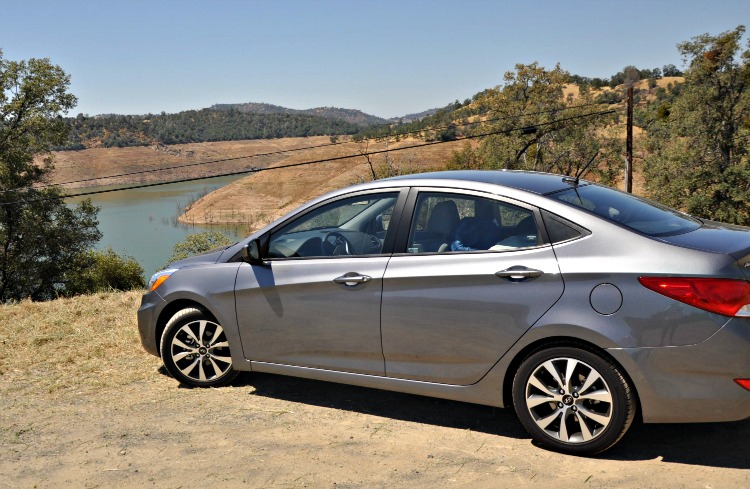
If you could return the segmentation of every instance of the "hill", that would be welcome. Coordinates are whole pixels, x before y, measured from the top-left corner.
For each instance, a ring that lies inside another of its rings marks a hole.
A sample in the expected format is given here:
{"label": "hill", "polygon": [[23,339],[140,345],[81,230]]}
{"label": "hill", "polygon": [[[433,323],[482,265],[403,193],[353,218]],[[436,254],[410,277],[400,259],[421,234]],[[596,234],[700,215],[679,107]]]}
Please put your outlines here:
{"label": "hill", "polygon": [[[74,118],[67,118],[71,131],[68,142],[57,149],[62,150],[180,144],[207,142],[297,137],[355,135],[365,138],[427,130],[436,126],[444,126],[462,118],[483,115],[484,111],[481,103],[476,103],[494,89],[486,89],[461,103],[457,101],[443,107],[386,119],[365,113],[360,110],[331,107],[321,107],[299,110],[266,103],[220,103],[204,109],[183,111],[175,114],[118,115],[114,114],[91,116],[80,114]],[[607,86],[612,89],[621,84],[625,76],[623,71],[608,79],[590,78],[570,74],[571,85],[586,86],[592,91],[607,92]],[[630,72],[636,70],[643,81],[660,83],[668,78],[662,78],[662,70],[657,68],[652,70],[629,67]],[[682,74],[672,66],[666,65],[663,74]],[[455,137],[453,130],[446,134],[435,134],[438,139]]]}
{"label": "hill", "polygon": [[[160,182],[188,178],[193,178],[265,167],[283,160],[289,156],[279,153],[313,145],[330,144],[329,137],[311,137],[307,138],[283,138],[252,140],[193,143],[173,145],[159,145],[118,148],[94,148],[77,151],[60,151],[53,153],[55,164],[50,176],[51,183],[57,184],[85,180],[78,183],[65,185],[66,189],[108,185],[118,185]],[[126,174],[115,178],[106,178],[107,176]],[[269,153],[277,153],[264,156],[255,156]],[[101,179],[96,181],[90,181],[95,178]]]}
{"label": "hill", "polygon": [[361,126],[339,119],[319,115],[280,113],[260,114],[240,111],[233,108],[222,110],[206,109],[185,111],[173,114],[86,116],[82,114],[68,120],[71,130],[68,142],[58,150],[77,150],[91,148],[146,146],[159,144],[163,145],[224,141],[353,134],[357,133]]}
{"label": "hill", "polygon": [[393,123],[412,122],[436,113],[439,109],[433,109],[388,120],[353,109],[326,107],[298,110],[265,103],[241,103],[237,104],[217,104],[205,109],[184,111],[173,114],[120,115],[114,114],[90,116],[82,114],[66,120],[71,128],[67,143],[55,149],[62,151],[98,148],[130,147],[281,138],[353,135],[374,128],[386,128]]}
{"label": "hill", "polygon": [[346,109],[331,107],[322,107],[300,110],[287,108],[271,104],[263,103],[240,103],[236,104],[215,104],[208,109],[213,110],[236,110],[243,113],[264,114],[264,115],[275,114],[287,114],[304,115],[342,120],[355,125],[364,127],[388,123],[388,120],[353,109]]}
{"label": "hill", "polygon": [[[384,149],[385,142],[354,142],[331,145],[327,135],[296,138],[283,138],[141,146],[126,148],[94,148],[81,151],[62,151],[55,154],[55,168],[51,181],[58,183],[108,175],[146,170],[152,172],[100,181],[95,184],[121,184],[162,181],[188,177],[197,177],[252,168],[262,168],[360,153],[366,149]],[[258,227],[305,201],[326,191],[372,177],[370,168],[364,156],[308,167],[254,174],[198,201],[181,217],[181,221],[191,223],[244,222]],[[472,120],[481,117],[481,93],[473,101],[452,104],[417,122],[391,126],[387,132],[425,131],[416,139],[410,137],[390,138],[390,150],[420,142],[424,138],[450,140],[450,132],[430,130],[456,122],[455,132],[460,136],[467,113],[476,114]],[[461,142],[420,149],[390,153],[389,158],[401,173],[443,168],[451,158],[452,151],[463,147]],[[683,81],[682,77],[660,78],[651,88],[646,80],[640,81],[636,87],[641,107]],[[251,158],[206,165],[198,165],[165,172],[152,171],[160,168],[302,148],[321,146],[301,152]],[[571,84],[565,90],[564,97],[575,99],[580,95],[579,85]],[[385,159],[381,155],[372,157],[374,168],[384,165]],[[612,96],[606,87],[595,92],[605,98]],[[642,187],[642,174],[636,173],[636,186]],[[71,187],[92,186],[89,182],[77,184]],[[636,139],[642,138],[642,131],[636,130]],[[226,112],[240,113],[235,108]]]}
{"label": "hill", "polygon": [[441,109],[438,108],[435,108],[415,113],[411,113],[400,117],[396,117],[389,119],[389,122],[396,123],[407,123],[417,121],[429,116],[433,115]]}

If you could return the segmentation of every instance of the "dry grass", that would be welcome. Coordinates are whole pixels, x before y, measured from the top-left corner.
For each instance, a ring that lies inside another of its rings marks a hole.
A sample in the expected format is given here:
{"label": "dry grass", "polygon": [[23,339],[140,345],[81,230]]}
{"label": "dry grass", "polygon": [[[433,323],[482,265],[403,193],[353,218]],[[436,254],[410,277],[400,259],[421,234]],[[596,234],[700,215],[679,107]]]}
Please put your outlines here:
{"label": "dry grass", "polygon": [[[142,379],[145,374],[153,375],[153,370],[138,368],[148,356],[143,350],[137,332],[136,312],[142,292],[134,291],[126,293],[113,292],[40,303],[27,301],[16,304],[0,306],[0,341],[3,353],[0,357],[0,392],[11,387],[23,390],[28,394],[61,394],[74,388],[76,392],[100,390],[104,388],[122,386]],[[155,364],[159,360],[153,357]]]}
{"label": "dry grass", "polygon": [[135,323],[139,292],[99,294],[44,303],[25,302],[0,307],[0,470],[0,489],[35,487],[187,487],[194,487],[335,488],[513,487],[518,489],[562,485],[623,488],[675,487],[675,481],[690,481],[685,487],[750,488],[746,443],[750,436],[748,421],[721,425],[693,425],[635,426],[621,443],[605,456],[588,459],[563,455],[539,449],[530,443],[511,410],[495,410],[488,407],[258,373],[241,376],[232,386],[218,389],[186,389],[157,370],[161,362],[141,349]]}

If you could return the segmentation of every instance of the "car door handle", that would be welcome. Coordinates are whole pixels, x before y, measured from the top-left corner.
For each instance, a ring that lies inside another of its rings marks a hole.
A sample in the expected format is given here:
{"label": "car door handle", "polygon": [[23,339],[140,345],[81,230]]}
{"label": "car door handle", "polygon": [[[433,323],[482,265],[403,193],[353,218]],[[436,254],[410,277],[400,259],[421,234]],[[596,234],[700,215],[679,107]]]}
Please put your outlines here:
{"label": "car door handle", "polygon": [[357,274],[358,273],[348,273],[344,275],[333,279],[336,284],[341,284],[349,286],[355,286],[362,283],[366,283],[371,281],[372,279],[370,276]]}
{"label": "car door handle", "polygon": [[520,281],[528,279],[534,279],[544,275],[543,271],[520,266],[514,266],[501,271],[495,272],[495,276],[502,278],[507,278],[513,281]]}

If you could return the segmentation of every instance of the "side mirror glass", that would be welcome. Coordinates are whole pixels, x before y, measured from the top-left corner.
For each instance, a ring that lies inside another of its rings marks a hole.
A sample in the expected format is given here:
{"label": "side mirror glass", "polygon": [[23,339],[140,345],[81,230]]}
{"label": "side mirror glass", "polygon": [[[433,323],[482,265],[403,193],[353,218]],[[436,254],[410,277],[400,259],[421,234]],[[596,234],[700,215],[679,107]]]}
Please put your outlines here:
{"label": "side mirror glass", "polygon": [[261,264],[262,262],[260,251],[260,243],[258,239],[254,239],[244,246],[242,250],[242,256],[243,260],[249,263],[254,264]]}

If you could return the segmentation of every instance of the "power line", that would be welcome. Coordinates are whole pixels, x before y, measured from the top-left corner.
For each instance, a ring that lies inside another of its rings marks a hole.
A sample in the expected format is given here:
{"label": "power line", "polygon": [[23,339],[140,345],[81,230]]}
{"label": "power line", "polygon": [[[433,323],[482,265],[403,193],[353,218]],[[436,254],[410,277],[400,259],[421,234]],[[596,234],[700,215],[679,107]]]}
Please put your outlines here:
{"label": "power line", "polygon": [[[63,182],[38,185],[33,188],[44,188],[52,186],[61,186],[91,182],[101,180],[159,172],[233,161],[286,154],[293,152],[324,148],[333,146],[381,139],[382,137],[403,136],[418,134],[428,131],[437,131],[459,126],[461,127],[529,116],[547,114],[598,105],[603,103],[591,103],[548,110],[494,118],[476,121],[469,121],[457,124],[453,123],[448,125],[403,132],[390,133],[384,136],[366,138],[359,141],[340,141],[323,144],[270,152],[205,161],[152,169],[143,170]],[[3,194],[11,190],[0,190]]]}
{"label": "power line", "polygon": [[107,189],[63,195],[8,202],[0,202],[0,206],[16,205],[34,202],[64,199],[88,196],[121,191],[168,185],[231,176],[312,165],[380,154],[419,148],[448,143],[485,137],[493,135],[508,134],[519,130],[524,134],[530,134],[536,132],[539,128],[552,125],[595,116],[601,116],[616,113],[618,110],[608,110],[599,112],[584,114],[533,125],[472,135],[445,141],[434,141],[396,148],[378,150],[342,156],[308,161],[273,167],[250,169],[207,176],[186,178],[164,182],[158,182],[147,184],[142,184],[112,189]]}

